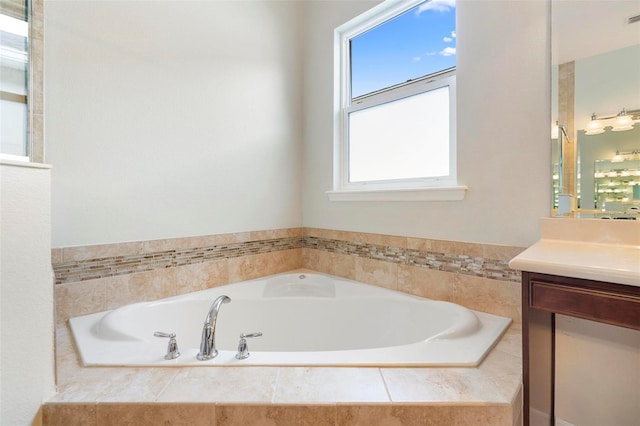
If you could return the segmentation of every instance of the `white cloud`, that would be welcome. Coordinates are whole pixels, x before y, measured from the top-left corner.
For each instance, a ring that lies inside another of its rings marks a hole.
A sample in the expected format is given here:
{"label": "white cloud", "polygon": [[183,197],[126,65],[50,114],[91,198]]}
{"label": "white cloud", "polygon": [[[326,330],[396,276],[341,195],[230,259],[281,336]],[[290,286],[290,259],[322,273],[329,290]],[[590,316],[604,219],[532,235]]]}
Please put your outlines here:
{"label": "white cloud", "polygon": [[429,56],[433,56],[437,54],[437,52],[433,51],[429,52],[427,52],[426,55]]}
{"label": "white cloud", "polygon": [[456,31],[451,31],[451,36],[452,38],[456,38],[457,36],[457,35]]}
{"label": "white cloud", "polygon": [[452,47],[447,47],[438,53],[441,55],[444,56],[452,56],[456,54],[456,48]]}
{"label": "white cloud", "polygon": [[450,37],[444,37],[443,40],[445,42],[450,42],[454,40]]}
{"label": "white cloud", "polygon": [[421,61],[421,57],[417,56],[413,57],[412,60],[416,62]]}
{"label": "white cloud", "polygon": [[430,0],[419,7],[416,13],[419,14],[426,11],[431,10],[442,12],[446,12],[455,7],[456,0]]}

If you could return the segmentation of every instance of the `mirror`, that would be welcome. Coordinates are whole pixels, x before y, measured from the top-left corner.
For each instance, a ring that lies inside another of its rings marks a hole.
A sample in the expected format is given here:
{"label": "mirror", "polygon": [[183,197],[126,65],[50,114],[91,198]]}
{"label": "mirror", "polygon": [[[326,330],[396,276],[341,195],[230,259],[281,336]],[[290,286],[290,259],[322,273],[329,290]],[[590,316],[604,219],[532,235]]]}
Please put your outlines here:
{"label": "mirror", "polygon": [[553,183],[552,216],[597,217],[620,219],[638,219],[640,208],[640,3],[621,0],[598,0],[587,2],[578,2],[566,0],[552,0],[551,8],[552,42],[552,167]]}

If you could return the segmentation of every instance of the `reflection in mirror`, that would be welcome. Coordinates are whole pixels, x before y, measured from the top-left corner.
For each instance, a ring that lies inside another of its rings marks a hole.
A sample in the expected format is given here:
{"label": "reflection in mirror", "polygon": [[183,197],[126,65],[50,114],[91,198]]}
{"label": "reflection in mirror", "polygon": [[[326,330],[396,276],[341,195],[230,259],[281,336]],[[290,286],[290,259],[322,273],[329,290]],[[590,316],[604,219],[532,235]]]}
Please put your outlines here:
{"label": "reflection in mirror", "polygon": [[26,0],[0,0],[0,153],[3,158],[26,161],[29,159],[28,144],[29,113],[28,109],[29,71],[29,38],[28,9]]}
{"label": "reflection in mirror", "polygon": [[599,0],[584,2],[553,0],[552,5],[552,133],[553,188],[552,215],[579,217],[599,217],[621,219],[637,219],[640,206],[640,88],[640,3],[621,0]]}

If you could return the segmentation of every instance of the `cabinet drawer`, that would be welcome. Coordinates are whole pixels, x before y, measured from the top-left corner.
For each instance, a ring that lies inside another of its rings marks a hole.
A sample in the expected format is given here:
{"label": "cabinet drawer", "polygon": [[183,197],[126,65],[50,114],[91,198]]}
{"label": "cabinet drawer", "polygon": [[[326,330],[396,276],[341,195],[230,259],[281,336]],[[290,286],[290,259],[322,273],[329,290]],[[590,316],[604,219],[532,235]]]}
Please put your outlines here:
{"label": "cabinet drawer", "polygon": [[633,295],[622,295],[602,290],[575,287],[535,281],[531,281],[530,306],[533,308],[553,312],[635,329],[640,330],[640,297]]}

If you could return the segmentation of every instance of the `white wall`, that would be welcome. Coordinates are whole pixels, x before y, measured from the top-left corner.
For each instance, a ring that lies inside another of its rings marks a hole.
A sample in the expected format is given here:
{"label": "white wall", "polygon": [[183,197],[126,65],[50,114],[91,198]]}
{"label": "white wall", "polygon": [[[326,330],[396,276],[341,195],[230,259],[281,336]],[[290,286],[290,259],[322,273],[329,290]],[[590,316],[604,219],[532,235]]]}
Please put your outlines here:
{"label": "white wall", "polygon": [[[295,226],[308,226],[454,240],[528,246],[538,238],[539,218],[548,215],[550,194],[549,125],[548,3],[536,0],[525,2],[463,0],[458,3],[458,170],[461,183],[470,186],[466,199],[460,202],[329,202],[325,192],[332,187],[332,158],[333,28],[378,3],[374,1],[247,2],[157,2],[152,9],[147,2],[47,1],[46,12],[47,161],[53,164],[53,247],[196,235]],[[304,14],[305,31],[301,31],[301,10]]]}
{"label": "white wall", "polygon": [[2,237],[0,251],[0,425],[27,425],[39,423],[39,406],[52,395],[55,389],[54,375],[53,308],[53,277],[51,268],[50,169],[44,168],[20,167],[0,163],[0,233]]}
{"label": "white wall", "polygon": [[45,59],[47,161],[53,165],[52,184],[53,247],[178,237],[301,226],[301,112],[300,2],[230,1],[108,2],[82,1],[45,1],[46,32]]}
{"label": "white wall", "polygon": [[[640,43],[632,46],[602,54],[581,59],[575,61],[575,129],[585,129],[593,113],[599,116],[608,116],[618,114],[623,107],[629,110],[640,109]],[[636,38],[640,41],[640,29]]]}
{"label": "white wall", "polygon": [[457,35],[458,66],[457,81],[458,165],[459,183],[469,186],[465,200],[454,202],[329,202],[325,191],[332,189],[333,124],[332,119],[333,71],[333,29],[375,5],[378,1],[329,1],[305,3],[304,116],[304,163],[303,218],[305,226],[463,241],[528,246],[539,238],[539,219],[550,214],[550,121],[548,3],[544,1],[497,1],[459,0],[457,4]]}

